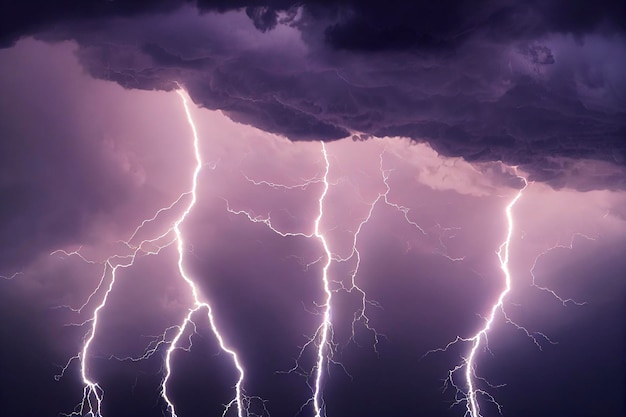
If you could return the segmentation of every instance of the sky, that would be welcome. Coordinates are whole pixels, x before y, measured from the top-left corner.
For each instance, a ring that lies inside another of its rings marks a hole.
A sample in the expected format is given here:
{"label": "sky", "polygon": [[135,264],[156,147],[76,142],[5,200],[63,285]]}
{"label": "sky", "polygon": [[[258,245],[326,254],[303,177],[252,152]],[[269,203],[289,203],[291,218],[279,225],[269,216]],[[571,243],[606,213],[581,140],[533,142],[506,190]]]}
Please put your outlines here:
{"label": "sky", "polygon": [[29,2],[0,8],[0,415],[12,416],[352,416],[357,417],[436,416],[623,416],[625,411],[626,369],[626,259],[626,40],[624,6],[620,1],[500,1],[415,3],[362,1],[113,2],[60,1],[53,8]]}

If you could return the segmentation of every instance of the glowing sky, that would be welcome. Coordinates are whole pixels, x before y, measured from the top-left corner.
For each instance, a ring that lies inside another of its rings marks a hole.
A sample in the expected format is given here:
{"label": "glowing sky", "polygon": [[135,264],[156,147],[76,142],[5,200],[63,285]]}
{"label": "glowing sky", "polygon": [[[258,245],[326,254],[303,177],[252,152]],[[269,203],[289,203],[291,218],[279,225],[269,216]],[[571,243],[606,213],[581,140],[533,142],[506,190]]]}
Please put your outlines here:
{"label": "glowing sky", "polygon": [[[271,8],[199,14],[194,7],[171,4],[154,15],[145,10],[84,11],[74,15],[36,13],[2,33],[5,48],[0,50],[0,336],[0,414],[10,416],[86,415],[80,361],[74,359],[90,336],[94,309],[102,302],[110,273],[97,291],[106,259],[118,268],[84,361],[89,376],[103,391],[102,416],[162,416],[176,407],[177,416],[219,416],[233,399],[239,374],[230,355],[221,348],[204,309],[193,316],[169,358],[166,399],[161,396],[167,352],[189,310],[199,306],[180,272],[175,232],[141,246],[132,268],[125,268],[132,246],[179,226],[184,273],[194,280],[200,301],[209,303],[223,343],[235,352],[246,374],[242,384],[247,412],[232,405],[225,415],[313,416],[319,407],[327,417],[462,416],[466,413],[464,370],[448,374],[468,356],[472,342],[448,344],[477,334],[505,282],[496,251],[507,236],[506,208],[524,185],[518,174],[531,180],[512,209],[513,227],[509,249],[512,287],[485,341],[476,352],[475,370],[481,416],[497,416],[496,400],[504,416],[622,416],[624,412],[626,259],[626,206],[624,154],[624,28],[610,19],[567,21],[539,9],[527,9],[545,29],[508,31],[474,11],[454,29],[435,23],[424,32],[440,43],[401,30],[363,39],[360,24],[371,25],[372,9],[355,7],[343,25],[327,26],[333,15],[323,7],[282,13],[273,27]],[[192,133],[180,96],[174,91],[176,80],[202,108],[190,103],[190,114],[197,127],[200,164],[192,207],[189,192],[196,166]],[[324,277],[331,295],[328,335],[333,350],[317,350],[328,305]],[[404,21],[393,13],[381,15],[388,27],[404,27]],[[471,35],[456,34],[475,20],[484,28]],[[135,234],[136,227],[171,205]],[[608,2],[597,7],[604,17]],[[182,224],[174,223],[191,207]]]}

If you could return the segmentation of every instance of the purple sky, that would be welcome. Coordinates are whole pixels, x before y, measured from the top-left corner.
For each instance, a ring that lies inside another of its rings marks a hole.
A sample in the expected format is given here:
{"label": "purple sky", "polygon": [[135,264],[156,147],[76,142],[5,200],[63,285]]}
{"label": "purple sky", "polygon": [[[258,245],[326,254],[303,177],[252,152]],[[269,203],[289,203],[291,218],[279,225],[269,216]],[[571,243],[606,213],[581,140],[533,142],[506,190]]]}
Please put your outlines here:
{"label": "purple sky", "polygon": [[[105,294],[101,289],[86,303],[101,279],[104,260],[115,254],[129,254],[126,242],[140,224],[190,189],[194,166],[192,134],[173,83],[180,80],[198,106],[191,105],[203,162],[195,206],[182,225],[185,268],[197,284],[201,298],[211,304],[221,333],[238,354],[246,371],[245,392],[254,398],[249,415],[314,416],[309,386],[316,353],[312,345],[300,351],[320,325],[323,299],[322,273],[324,251],[316,237],[280,236],[258,219],[271,219],[271,225],[283,233],[313,234],[325,167],[321,140],[328,140],[329,185],[319,226],[335,259],[330,266],[334,355],[322,377],[326,416],[464,416],[465,403],[455,405],[455,389],[443,389],[448,372],[467,358],[471,343],[458,343],[445,352],[425,353],[475,335],[505,283],[496,252],[507,235],[506,207],[523,185],[517,174],[532,180],[513,209],[514,225],[510,248],[511,291],[504,301],[505,317],[499,310],[489,335],[489,350],[480,347],[475,367],[477,384],[496,399],[504,416],[622,416],[624,412],[626,194],[624,190],[624,121],[624,35],[607,20],[603,29],[558,29],[568,22],[546,18],[547,31],[496,37],[501,26],[489,26],[452,47],[438,45],[435,52],[411,45],[370,51],[347,41],[341,25],[324,30],[330,16],[312,9],[265,31],[253,11],[200,14],[189,6],[157,14],[124,15],[93,20],[53,19],[42,27],[25,25],[20,35],[38,33],[41,40],[26,37],[0,50],[0,276],[0,376],[0,415],[54,416],[75,411],[83,392],[78,359],[70,363],[60,381],[54,379],[92,331],[89,319]],[[194,299],[177,269],[177,248],[171,244],[155,255],[138,255],[132,268],[120,268],[85,361],[90,377],[104,389],[103,416],[170,415],[160,392],[165,352]],[[180,416],[220,415],[232,395],[237,376],[230,357],[221,350],[205,316],[197,314],[195,335],[188,331],[173,356],[168,392]],[[158,236],[183,214],[180,203],[141,230],[130,243]],[[360,291],[347,291],[357,260],[352,249],[356,231],[360,265],[354,280],[367,295],[366,318],[352,322],[362,303]],[[166,341],[148,359],[135,361],[153,342],[162,333]],[[495,416],[499,410],[480,394],[481,416]],[[377,198],[387,192],[371,212],[371,219],[359,229]],[[431,34],[450,41],[446,27]],[[452,378],[465,391],[462,370]],[[370,11],[355,9],[365,21]],[[165,245],[166,237],[145,250]]]}

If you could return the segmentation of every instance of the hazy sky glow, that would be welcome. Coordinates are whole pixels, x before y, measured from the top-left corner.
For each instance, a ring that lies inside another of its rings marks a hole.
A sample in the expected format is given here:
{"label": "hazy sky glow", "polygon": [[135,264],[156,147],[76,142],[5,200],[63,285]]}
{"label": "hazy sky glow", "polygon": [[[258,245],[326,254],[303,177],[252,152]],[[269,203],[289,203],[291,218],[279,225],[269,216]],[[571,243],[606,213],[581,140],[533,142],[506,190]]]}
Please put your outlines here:
{"label": "hazy sky glow", "polygon": [[[103,390],[102,416],[172,416],[162,392],[167,352],[194,300],[176,265],[179,258],[173,232],[142,246],[131,268],[120,267],[92,334],[94,309],[101,304],[111,278],[110,267],[126,262],[134,245],[170,230],[191,201],[189,192],[194,170],[193,137],[175,81],[189,92],[202,162],[194,206],[180,226],[184,269],[196,284],[200,300],[210,304],[221,336],[242,362],[246,410],[229,407],[226,416],[315,416],[314,387],[325,296],[323,279],[326,256],[320,240],[314,236],[328,155],[328,187],[318,224],[332,257],[327,272],[332,297],[328,348],[323,350],[320,402],[327,417],[462,416],[467,413],[465,367],[449,374],[467,358],[472,343],[463,341],[439,351],[457,338],[468,339],[481,329],[505,282],[496,252],[508,232],[505,208],[523,186],[522,176],[531,180],[513,209],[514,226],[509,248],[512,288],[476,354],[473,379],[482,417],[498,416],[498,402],[503,416],[622,416],[624,412],[626,259],[626,207],[624,151],[624,34],[619,22],[557,19],[548,11],[528,7],[525,23],[508,32],[489,18],[490,6],[456,21],[457,29],[434,25],[423,34],[403,32],[405,22],[393,13],[380,15],[395,31],[364,40],[361,25],[371,25],[372,10],[355,6],[351,14],[324,7],[257,9],[199,14],[195,7],[174,2],[156,14],[145,10],[77,13],[73,18],[37,15],[1,33],[5,48],[0,50],[0,276],[0,414],[10,416],[89,415],[80,368]],[[172,352],[166,393],[178,416],[220,416],[234,396],[238,376],[231,357],[219,345],[205,313],[197,311]],[[135,234],[136,227],[171,205]],[[81,347],[94,335],[85,356]],[[468,29],[475,19],[481,30]]]}

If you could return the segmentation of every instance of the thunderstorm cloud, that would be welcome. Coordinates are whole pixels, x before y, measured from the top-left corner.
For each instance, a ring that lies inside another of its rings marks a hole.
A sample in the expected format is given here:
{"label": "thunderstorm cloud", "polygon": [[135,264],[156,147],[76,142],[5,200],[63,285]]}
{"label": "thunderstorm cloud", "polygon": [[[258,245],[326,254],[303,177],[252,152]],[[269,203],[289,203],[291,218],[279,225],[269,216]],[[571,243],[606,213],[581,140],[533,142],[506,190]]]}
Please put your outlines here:
{"label": "thunderstorm cloud", "polygon": [[400,136],[427,143],[440,154],[478,162],[500,161],[523,168],[533,180],[547,182],[556,188],[569,187],[584,190],[599,188],[620,189],[625,186],[626,146],[626,71],[625,5],[619,1],[480,1],[470,3],[450,0],[437,2],[369,1],[205,1],[191,2],[172,0],[156,2],[61,1],[47,7],[23,2],[3,13],[0,38],[7,47],[22,36],[33,35],[49,40],[76,40],[81,64],[95,77],[115,81],[126,88],[172,90],[179,83],[185,86],[196,103],[209,109],[220,110],[233,119],[294,140],[334,140],[346,137],[364,139],[369,137]]}

